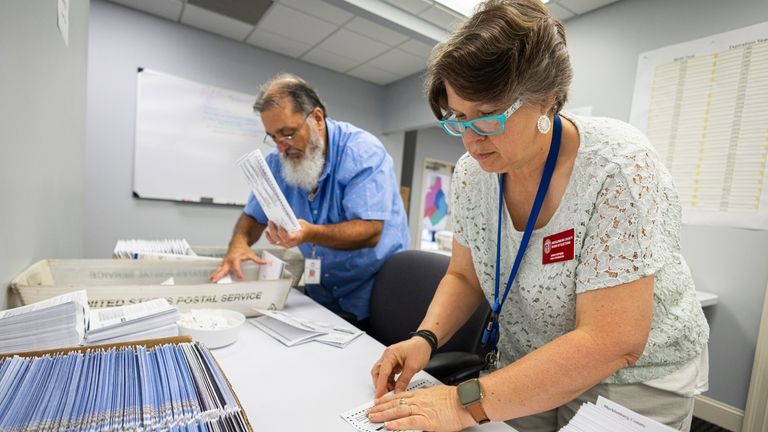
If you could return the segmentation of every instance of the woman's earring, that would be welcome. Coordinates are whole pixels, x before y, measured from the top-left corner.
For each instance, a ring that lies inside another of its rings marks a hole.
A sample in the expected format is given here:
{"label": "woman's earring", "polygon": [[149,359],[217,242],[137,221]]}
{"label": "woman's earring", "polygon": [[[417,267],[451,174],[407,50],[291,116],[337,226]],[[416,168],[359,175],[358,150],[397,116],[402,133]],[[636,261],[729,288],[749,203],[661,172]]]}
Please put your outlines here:
{"label": "woman's earring", "polygon": [[542,115],[538,118],[537,123],[537,127],[539,132],[543,134],[545,134],[549,131],[551,126],[551,122],[548,116],[544,115]]}

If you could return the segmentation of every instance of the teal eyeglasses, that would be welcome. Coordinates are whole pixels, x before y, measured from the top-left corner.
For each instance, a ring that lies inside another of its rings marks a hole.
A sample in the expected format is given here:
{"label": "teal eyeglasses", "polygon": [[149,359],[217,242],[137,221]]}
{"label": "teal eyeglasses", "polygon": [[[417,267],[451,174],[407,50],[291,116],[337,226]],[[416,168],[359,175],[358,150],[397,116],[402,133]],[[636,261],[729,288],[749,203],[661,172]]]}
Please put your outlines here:
{"label": "teal eyeglasses", "polygon": [[483,136],[491,136],[503,133],[505,124],[507,119],[523,105],[523,99],[517,99],[509,108],[502,113],[497,115],[486,116],[467,121],[461,121],[449,118],[444,120],[440,120],[440,125],[444,132],[453,136],[463,136],[467,129],[470,128],[477,134]]}

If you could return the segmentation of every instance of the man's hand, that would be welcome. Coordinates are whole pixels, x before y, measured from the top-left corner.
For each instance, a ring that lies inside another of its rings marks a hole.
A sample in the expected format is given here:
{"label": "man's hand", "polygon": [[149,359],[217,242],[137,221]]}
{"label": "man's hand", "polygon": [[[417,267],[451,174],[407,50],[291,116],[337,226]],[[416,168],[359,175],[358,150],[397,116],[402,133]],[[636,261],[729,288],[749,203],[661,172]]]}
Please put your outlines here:
{"label": "man's hand", "polygon": [[298,245],[307,242],[314,226],[303,219],[298,219],[300,229],[295,232],[289,232],[271,221],[268,222],[268,228],[265,232],[265,236],[270,243],[285,248],[290,248]]}
{"label": "man's hand", "polygon": [[216,282],[227,275],[232,270],[238,280],[243,280],[243,275],[240,266],[242,261],[250,260],[258,264],[263,264],[266,262],[256,255],[254,251],[244,241],[233,241],[226,255],[220,265],[212,273],[209,278],[211,282]]}

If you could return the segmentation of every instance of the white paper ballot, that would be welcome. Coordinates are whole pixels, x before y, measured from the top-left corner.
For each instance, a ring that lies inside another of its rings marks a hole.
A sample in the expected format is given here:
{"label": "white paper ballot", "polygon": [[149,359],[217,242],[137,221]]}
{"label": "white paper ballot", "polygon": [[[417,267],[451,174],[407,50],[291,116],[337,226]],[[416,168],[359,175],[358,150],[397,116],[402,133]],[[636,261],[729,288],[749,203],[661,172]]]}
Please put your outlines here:
{"label": "white paper ballot", "polygon": [[294,213],[288,204],[282,192],[279,188],[270,169],[260,150],[256,149],[240,158],[237,163],[243,172],[256,198],[268,219],[279,226],[290,232],[298,231],[300,227]]}
{"label": "white paper ballot", "polygon": [[283,269],[286,263],[267,251],[262,251],[262,259],[266,262],[260,266],[258,276],[258,280],[279,280],[282,274]]}
{"label": "white paper ballot", "polygon": [[[382,423],[371,423],[368,419],[367,414],[367,410],[373,406],[373,401],[366,403],[341,414],[341,417],[350,424],[357,430],[361,432],[380,432],[385,430]],[[420,371],[412,380],[406,390],[409,391],[443,384]],[[392,392],[386,393],[391,394]]]}

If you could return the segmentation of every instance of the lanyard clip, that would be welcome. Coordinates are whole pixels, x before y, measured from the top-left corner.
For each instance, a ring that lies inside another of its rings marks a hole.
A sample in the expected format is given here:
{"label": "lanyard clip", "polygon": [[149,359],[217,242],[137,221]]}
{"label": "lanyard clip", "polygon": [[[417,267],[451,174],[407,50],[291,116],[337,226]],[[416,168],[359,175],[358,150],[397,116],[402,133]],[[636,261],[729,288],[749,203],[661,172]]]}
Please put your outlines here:
{"label": "lanyard clip", "polygon": [[492,341],[491,335],[497,331],[498,325],[498,315],[494,310],[490,316],[485,329],[484,329],[481,341],[483,345],[487,345],[490,339]]}
{"label": "lanyard clip", "polygon": [[485,357],[485,370],[493,370],[498,369],[499,355],[498,350],[495,349],[488,352]]}

